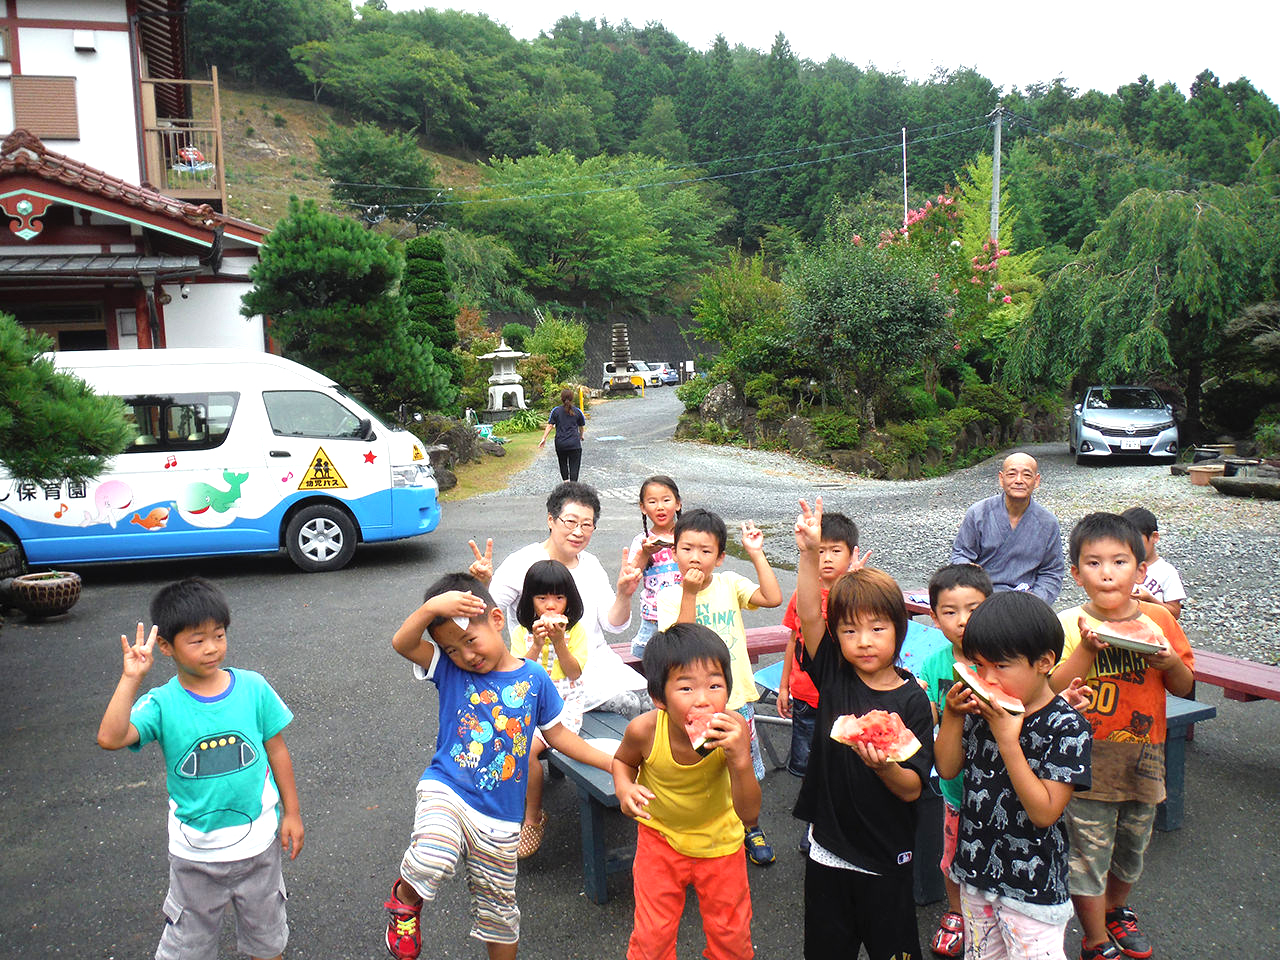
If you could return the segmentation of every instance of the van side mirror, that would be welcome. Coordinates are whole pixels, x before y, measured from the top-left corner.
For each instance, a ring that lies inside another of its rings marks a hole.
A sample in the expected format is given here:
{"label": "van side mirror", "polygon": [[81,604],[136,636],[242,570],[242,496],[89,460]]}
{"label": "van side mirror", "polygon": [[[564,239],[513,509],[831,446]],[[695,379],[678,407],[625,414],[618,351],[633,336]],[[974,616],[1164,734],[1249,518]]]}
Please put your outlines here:
{"label": "van side mirror", "polygon": [[363,418],[359,422],[359,438],[366,441],[372,440],[376,436],[374,432],[371,419]]}

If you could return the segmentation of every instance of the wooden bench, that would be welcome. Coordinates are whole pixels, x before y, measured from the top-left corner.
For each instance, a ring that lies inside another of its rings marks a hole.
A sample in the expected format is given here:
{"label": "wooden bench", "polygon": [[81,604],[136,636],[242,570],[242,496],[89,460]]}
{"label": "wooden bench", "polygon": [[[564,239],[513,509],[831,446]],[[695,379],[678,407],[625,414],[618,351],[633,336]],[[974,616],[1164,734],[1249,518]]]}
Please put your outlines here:
{"label": "wooden bench", "polygon": [[1197,682],[1202,682],[1223,688],[1225,699],[1241,702],[1250,702],[1265,699],[1280,700],[1280,666],[1269,665],[1202,650],[1196,650],[1194,675]]}
{"label": "wooden bench", "polygon": [[1192,724],[1216,717],[1216,707],[1166,694],[1166,717],[1167,727],[1165,749],[1166,800],[1158,806],[1155,825],[1160,831],[1173,831],[1181,828],[1184,816],[1185,796],[1185,747],[1188,737],[1188,732]]}
{"label": "wooden bench", "polygon": [[[745,631],[748,655],[751,662],[756,663],[762,656],[784,652],[787,648],[792,636],[789,628],[779,625],[748,628]],[[640,669],[640,659],[632,655],[630,642],[611,644],[611,648],[622,658],[624,662],[638,670]]]}

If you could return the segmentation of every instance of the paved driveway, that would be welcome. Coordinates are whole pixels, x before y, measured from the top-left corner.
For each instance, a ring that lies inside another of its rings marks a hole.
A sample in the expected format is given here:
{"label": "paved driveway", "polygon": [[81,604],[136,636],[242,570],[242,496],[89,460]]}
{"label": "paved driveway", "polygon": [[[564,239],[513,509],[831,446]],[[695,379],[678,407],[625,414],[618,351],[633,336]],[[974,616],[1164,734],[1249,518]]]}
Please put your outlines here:
{"label": "paved driveway", "polygon": [[[106,753],[94,744],[98,721],[119,675],[119,634],[144,617],[149,596],[165,581],[196,572],[218,580],[232,600],[230,663],[264,672],[297,715],[287,734],[298,777],[308,842],[300,860],[286,866],[293,934],[287,957],[323,959],[381,957],[382,909],[409,829],[413,787],[435,743],[435,697],[390,649],[389,637],[432,576],[468,563],[467,537],[496,536],[499,556],[544,535],[544,494],[558,478],[549,451],[505,493],[447,506],[440,530],[421,540],[361,548],[349,569],[330,575],[299,575],[283,556],[82,568],[86,591],[71,616],[33,625],[13,615],[0,632],[0,884],[0,955],[7,957],[141,958],[151,955],[162,924],[160,909],[166,882],[164,774],[157,751]],[[1188,815],[1182,832],[1157,836],[1134,902],[1164,957],[1268,956],[1280,949],[1275,784],[1280,765],[1280,704],[1227,704],[1210,688],[1203,695],[1219,706],[1219,719],[1199,729],[1188,755]],[[866,540],[909,575],[911,550],[892,536],[909,504],[928,514],[929,497],[946,484],[850,486],[821,470],[744,451],[692,449],[666,440],[676,403],[670,390],[599,406],[591,416],[582,477],[602,487],[606,509],[592,545],[609,569],[640,525],[632,500],[648,472],[674,472],[687,500],[774,525],[770,552],[785,562],[784,533],[799,492],[826,488],[865,506]],[[546,802],[551,818],[543,851],[521,866],[525,958],[621,958],[630,928],[630,876],[614,876],[611,903],[595,907],[580,894],[576,799],[563,781],[550,783]],[[799,783],[784,773],[771,773],[764,783],[764,823],[779,851],[777,866],[751,871],[758,956],[784,958],[800,955],[802,858],[794,851],[802,827],[788,816]],[[429,958],[480,957],[484,950],[468,939],[465,887],[456,882],[424,916]],[[950,535],[954,498],[938,497],[934,548]],[[702,946],[691,918],[681,941],[681,956],[695,957]],[[920,910],[922,939],[931,933],[937,909]],[[635,829],[615,816],[610,828],[620,843]],[[158,683],[172,675],[163,659],[152,672]],[[234,956],[233,936],[226,935],[222,955]],[[986,487],[985,475],[954,482]],[[744,561],[730,557],[728,566],[747,571]],[[753,622],[777,622],[763,612]]]}

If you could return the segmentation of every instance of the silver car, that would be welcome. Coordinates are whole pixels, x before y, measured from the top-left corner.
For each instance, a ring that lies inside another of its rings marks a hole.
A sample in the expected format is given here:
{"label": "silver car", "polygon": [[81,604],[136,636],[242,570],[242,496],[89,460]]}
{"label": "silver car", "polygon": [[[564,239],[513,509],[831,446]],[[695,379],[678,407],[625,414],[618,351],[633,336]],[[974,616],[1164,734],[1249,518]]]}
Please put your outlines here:
{"label": "silver car", "polygon": [[1176,458],[1179,449],[1177,428],[1172,409],[1155,390],[1147,387],[1112,385],[1088,387],[1080,403],[1075,405],[1069,429],[1068,449],[1078,463],[1110,457],[1156,457],[1172,460]]}

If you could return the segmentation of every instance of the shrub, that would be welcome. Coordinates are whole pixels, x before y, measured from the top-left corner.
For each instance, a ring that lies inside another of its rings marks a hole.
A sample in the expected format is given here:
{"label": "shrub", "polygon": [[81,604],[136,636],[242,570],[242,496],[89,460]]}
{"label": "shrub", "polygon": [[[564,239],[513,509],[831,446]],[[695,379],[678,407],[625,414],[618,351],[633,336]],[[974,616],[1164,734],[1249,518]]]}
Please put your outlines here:
{"label": "shrub", "polygon": [[544,422],[539,412],[532,409],[525,409],[519,411],[511,417],[495,425],[493,433],[500,435],[505,435],[535,431],[543,428]]}
{"label": "shrub", "polygon": [[713,384],[710,378],[705,376],[700,376],[676,387],[676,396],[684,405],[687,411],[697,411],[705,399]]}
{"label": "shrub", "polygon": [[845,413],[837,413],[818,414],[811,419],[811,425],[815,433],[823,442],[826,447],[833,449],[852,449],[858,446],[860,434],[860,424],[856,417]]}
{"label": "shrub", "polygon": [[277,128],[281,128],[287,125],[287,122],[285,117],[279,113],[273,115],[273,123]]}
{"label": "shrub", "polygon": [[938,416],[938,404],[934,397],[923,386],[915,385],[906,385],[899,390],[894,403],[895,411],[902,419],[911,420],[919,420]]}
{"label": "shrub", "polygon": [[774,374],[766,372],[755,375],[745,380],[743,392],[744,397],[749,400],[760,401],[769,396],[777,393],[778,379]]}
{"label": "shrub", "polygon": [[557,371],[547,358],[537,353],[517,361],[516,370],[522,378],[527,398],[530,403],[547,401],[553,404],[559,402],[558,391],[555,386],[557,381]]}
{"label": "shrub", "polygon": [[782,421],[790,417],[791,411],[789,406],[785,399],[780,396],[774,394],[759,398],[757,405],[757,415],[761,420]]}
{"label": "shrub", "polygon": [[503,325],[500,335],[511,348],[520,351],[524,351],[529,337],[532,335],[534,329],[525,324],[514,322]]}
{"label": "shrub", "polygon": [[955,394],[950,390],[943,386],[937,386],[935,394],[936,403],[939,411],[947,411],[955,408],[957,402]]}
{"label": "shrub", "polygon": [[1021,401],[999,385],[967,380],[961,387],[959,401],[961,405],[972,408],[1007,427],[1021,414]]}
{"label": "shrub", "polygon": [[918,422],[887,424],[886,431],[904,453],[908,456],[922,457],[928,445],[928,438],[925,426],[919,421]]}
{"label": "shrub", "polygon": [[1280,415],[1274,415],[1269,419],[1259,419],[1255,425],[1255,441],[1260,455],[1266,457],[1280,457]]}
{"label": "shrub", "polygon": [[528,352],[545,356],[555,369],[560,380],[570,380],[582,374],[585,357],[586,326],[582,323],[548,314],[542,318],[526,341],[525,346]]}
{"label": "shrub", "polygon": [[724,427],[714,421],[707,421],[702,426],[701,437],[704,442],[715,444],[724,444],[733,442],[739,438],[739,434]]}

